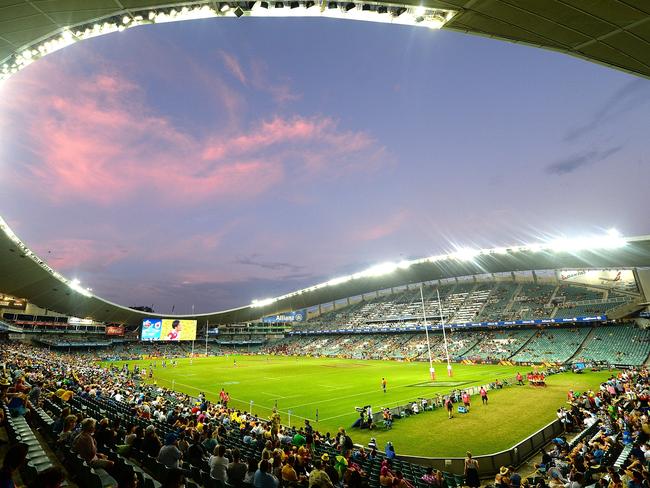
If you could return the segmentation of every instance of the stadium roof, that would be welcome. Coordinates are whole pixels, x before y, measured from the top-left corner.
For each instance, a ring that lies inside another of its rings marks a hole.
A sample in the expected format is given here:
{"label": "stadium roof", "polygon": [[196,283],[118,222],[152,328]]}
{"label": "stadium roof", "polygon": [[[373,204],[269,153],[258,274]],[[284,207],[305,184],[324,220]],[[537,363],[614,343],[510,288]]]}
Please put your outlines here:
{"label": "stadium roof", "polygon": [[398,23],[417,24],[480,35],[558,51],[645,77],[650,77],[650,2],[643,0],[424,0],[402,0],[395,2],[353,0],[342,2],[333,0],[278,2],[230,2],[211,0],[176,2],[161,0],[0,0],[0,78],[5,78],[43,55],[79,40],[119,30],[136,25],[204,17],[253,15],[276,16],[323,16]]}
{"label": "stadium roof", "polygon": [[[279,2],[230,2],[211,0],[167,3],[163,0],[0,0],[0,81],[45,55],[81,40],[139,25],[206,17],[275,16],[322,16],[427,26],[471,33],[554,50],[650,78],[650,3],[644,0],[433,0],[394,2],[353,0],[348,2],[308,1]],[[627,245],[616,249],[562,248],[521,248],[476,253],[464,251],[445,256],[395,264],[388,263],[349,277],[345,277],[249,306],[197,316],[212,323],[231,323],[251,320],[267,314],[306,307],[393,286],[466,275],[538,269],[627,267],[650,266],[650,237],[627,239]],[[79,317],[91,317],[99,321],[135,324],[146,314],[111,303],[93,295],[78,282],[64,278],[26,248],[0,218],[0,291],[18,296],[44,308]]]}
{"label": "stadium roof", "polygon": [[[409,284],[470,275],[550,269],[634,268],[650,266],[650,236],[623,239],[614,233],[598,238],[556,240],[540,244],[480,250],[460,249],[448,254],[395,263],[384,263],[352,275],[338,278],[278,297],[261,301],[239,308],[205,314],[179,316],[164,314],[155,314],[162,317],[195,318],[203,323],[217,324],[238,323],[254,320],[266,315],[304,308],[377,290]],[[25,299],[43,308],[76,317],[91,318],[97,321],[123,323],[131,325],[139,324],[143,318],[152,315],[112,303],[94,295],[77,281],[68,279],[55,271],[24,245],[0,217],[0,291]]]}

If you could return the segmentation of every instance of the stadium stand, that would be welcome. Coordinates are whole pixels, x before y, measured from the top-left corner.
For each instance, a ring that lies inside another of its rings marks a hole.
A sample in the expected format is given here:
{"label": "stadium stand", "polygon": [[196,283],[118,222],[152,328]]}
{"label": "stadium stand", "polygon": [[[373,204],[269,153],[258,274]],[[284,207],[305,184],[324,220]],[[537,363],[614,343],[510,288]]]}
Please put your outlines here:
{"label": "stadium stand", "polygon": [[482,337],[475,347],[466,352],[465,357],[474,360],[496,360],[509,359],[527,343],[534,336],[534,330],[529,329],[519,330],[506,330],[503,329],[481,333]]}
{"label": "stadium stand", "polygon": [[[439,287],[441,303],[437,301],[436,288],[428,285],[423,289],[427,322],[435,324],[440,322],[441,310],[445,323],[458,324],[477,322],[542,319],[597,315],[606,315],[607,311],[631,300],[631,295],[613,294],[605,290],[592,289],[584,286],[526,282],[452,282]],[[350,305],[338,304],[336,310],[329,310],[305,323],[305,330],[335,330],[341,328],[379,328],[387,326],[398,328],[422,322],[422,305],[419,287],[409,289],[401,289],[365,297],[355,297]]]}
{"label": "stadium stand", "polygon": [[534,362],[538,363],[542,362],[563,363],[572,357],[580,347],[585,339],[591,328],[583,327],[578,328],[552,328],[541,330],[535,334],[533,338],[517,353],[510,358],[518,362]]}
{"label": "stadium stand", "polygon": [[[134,486],[124,481],[137,479],[140,486],[151,488],[167,486],[172,478],[184,479],[185,487],[252,487],[255,477],[263,476],[267,465],[269,474],[278,478],[291,474],[325,473],[337,483],[342,479],[345,486],[400,486],[399,476],[414,487],[431,486],[426,468],[397,458],[390,459],[375,448],[360,450],[344,430],[331,438],[311,429],[290,429],[279,424],[279,418],[261,419],[219,403],[211,403],[201,396],[195,399],[171,390],[139,382],[138,370],[94,367],[84,357],[17,343],[4,343],[1,357],[7,366],[7,376],[2,378],[2,410],[12,444],[6,457],[20,460],[15,464],[24,483],[38,485],[42,473],[55,468],[80,487]],[[551,486],[568,483],[573,479],[585,486],[596,483],[600,478],[615,482],[623,470],[631,482],[640,482],[649,476],[642,447],[646,440],[643,411],[647,409],[650,385],[647,372],[631,370],[611,377],[596,391],[589,391],[570,397],[570,408],[561,414],[566,430],[579,432],[570,443],[564,438],[554,438],[554,449],[543,456],[536,473]],[[541,348],[567,338],[577,342],[583,333],[575,328],[539,334],[532,339]],[[462,486],[465,481],[462,474],[435,473],[444,482],[439,488]],[[616,327],[604,327],[592,334],[591,343],[604,341]],[[622,336],[640,343],[648,337],[629,327]],[[305,476],[294,482],[293,486],[316,485]],[[515,473],[502,468],[496,476],[500,480]],[[252,468],[231,466],[235,458],[241,459]],[[617,408],[623,423],[606,413]],[[31,395],[34,387],[42,388],[39,395]],[[526,483],[539,484],[537,479],[528,479]],[[596,351],[587,345],[583,352]]]}
{"label": "stadium stand", "polygon": [[611,364],[622,364],[641,365],[647,360],[650,343],[650,331],[629,325],[615,325],[595,328],[590,338],[581,351],[576,354],[576,358],[586,362],[595,361],[600,361]]}

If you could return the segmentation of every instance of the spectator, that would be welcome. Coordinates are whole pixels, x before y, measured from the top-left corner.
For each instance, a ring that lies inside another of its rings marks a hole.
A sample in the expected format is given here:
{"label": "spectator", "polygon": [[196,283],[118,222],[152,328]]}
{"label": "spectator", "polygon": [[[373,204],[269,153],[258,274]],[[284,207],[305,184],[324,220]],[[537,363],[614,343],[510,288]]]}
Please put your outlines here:
{"label": "spectator", "polygon": [[29,488],[60,488],[62,484],[65,480],[65,477],[61,468],[56,466],[54,466],[44,470],[39,473],[36,478],[29,486]]}
{"label": "spectator", "polygon": [[309,476],[309,488],[333,488],[333,484],[326,472],[322,470],[322,461],[318,459],[314,461],[314,466]]}
{"label": "spectator", "polygon": [[227,481],[227,469],[229,464],[229,460],[225,457],[226,449],[225,445],[222,444],[217,446],[214,450],[213,454],[209,460],[210,472],[210,476],[214,479],[225,482]]}
{"label": "spectator", "polygon": [[142,449],[148,456],[156,458],[162,447],[162,443],[155,430],[154,425],[148,425],[145,431],[144,438],[142,442]]}
{"label": "spectator", "polygon": [[185,488],[185,478],[184,473],[181,469],[175,468],[168,471],[164,481],[161,486],[161,488]]}
{"label": "spectator", "polygon": [[72,446],[72,450],[76,453],[93,468],[101,468],[108,469],[112,468],[114,463],[108,459],[105,455],[97,452],[97,446],[96,441],[92,434],[95,432],[96,421],[92,418],[85,418],[81,424],[81,432],[74,440]]}
{"label": "spectator", "polygon": [[464,466],[465,484],[471,488],[476,488],[480,487],[480,481],[478,473],[479,468],[479,464],[477,460],[473,459],[471,451],[467,451]]}
{"label": "spectator", "polygon": [[233,486],[238,487],[243,485],[247,470],[247,465],[241,461],[239,449],[234,448],[232,452],[232,461],[228,464],[227,471],[227,475],[228,483]]}
{"label": "spectator", "polygon": [[165,437],[165,445],[161,448],[157,457],[157,460],[169,469],[179,468],[182,457],[182,453],[178,447],[177,435],[170,433]]}
{"label": "spectator", "polygon": [[264,459],[260,462],[259,467],[255,473],[253,480],[253,486],[256,488],[278,488],[278,479],[270,474],[270,466],[268,460]]}
{"label": "spectator", "polygon": [[0,487],[5,488],[12,488],[16,487],[14,480],[14,477],[19,468],[22,466],[26,459],[29,448],[27,444],[19,443],[10,447],[6,454],[0,469]]}

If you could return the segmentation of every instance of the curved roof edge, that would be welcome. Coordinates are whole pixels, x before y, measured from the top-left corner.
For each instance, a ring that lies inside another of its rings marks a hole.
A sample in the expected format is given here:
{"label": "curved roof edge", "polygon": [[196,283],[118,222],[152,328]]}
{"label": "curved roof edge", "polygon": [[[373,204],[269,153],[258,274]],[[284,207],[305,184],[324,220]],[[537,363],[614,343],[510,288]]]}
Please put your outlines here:
{"label": "curved roof edge", "polygon": [[94,0],[90,6],[86,0],[49,0],[45,2],[17,0],[10,5],[0,6],[0,82],[39,58],[80,40],[119,31],[138,25],[216,17],[264,16],[269,17],[309,17],[314,16],[441,28],[503,40],[556,51],[650,79],[650,4],[645,0],[613,0],[606,2],[587,2],[580,0],[517,2],[506,0],[477,1],[473,0],[402,0],[398,3],[381,0],[343,2],[324,0],[285,2],[238,1],[220,4],[205,0],[159,2],[148,0]]}
{"label": "curved roof edge", "polygon": [[[352,275],[338,278],[271,299],[257,301],[249,305],[209,313],[188,315],[154,314],[166,318],[192,318],[212,324],[236,323],[256,320],[263,316],[309,307],[377,290],[409,284],[472,275],[550,269],[630,268],[650,266],[650,236],[625,238],[610,234],[604,236],[579,239],[562,239],[536,244],[477,250],[465,248],[446,254],[396,263],[383,263]],[[119,305],[96,296],[77,281],[68,279],[53,269],[24,244],[0,216],[0,291],[26,299],[37,306],[71,316],[90,318],[102,322],[111,322],[135,325],[150,314]]]}

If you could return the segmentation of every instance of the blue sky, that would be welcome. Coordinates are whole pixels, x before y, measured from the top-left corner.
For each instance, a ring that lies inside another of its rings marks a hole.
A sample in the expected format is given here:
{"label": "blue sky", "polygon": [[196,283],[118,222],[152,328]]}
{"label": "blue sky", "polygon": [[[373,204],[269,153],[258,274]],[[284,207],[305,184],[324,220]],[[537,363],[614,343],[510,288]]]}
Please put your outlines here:
{"label": "blue sky", "polygon": [[238,306],[389,260],[419,257],[448,250],[454,244],[470,246],[505,245],[549,235],[578,235],[615,227],[628,236],[650,233],[647,184],[650,174],[647,135],[650,81],[561,54],[463,34],[399,26],[318,19],[245,19],[209,20],[141,27],[82,42],[41,60],[8,81],[0,98],[0,212],[24,241],[66,276],[78,278],[101,296],[125,305],[154,305],[158,312],[208,311]]}

